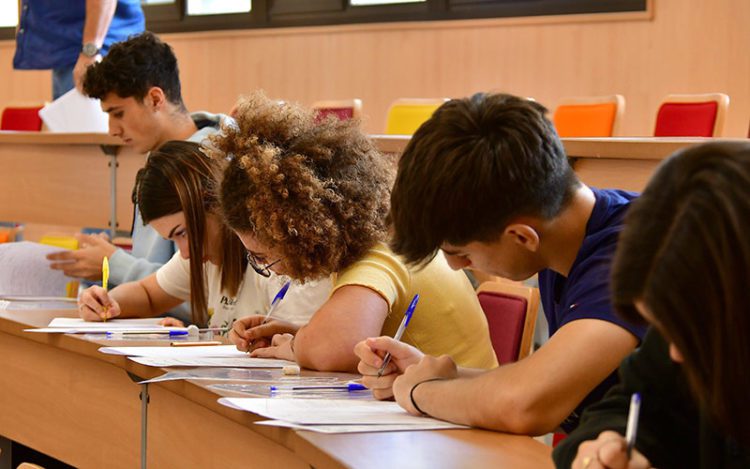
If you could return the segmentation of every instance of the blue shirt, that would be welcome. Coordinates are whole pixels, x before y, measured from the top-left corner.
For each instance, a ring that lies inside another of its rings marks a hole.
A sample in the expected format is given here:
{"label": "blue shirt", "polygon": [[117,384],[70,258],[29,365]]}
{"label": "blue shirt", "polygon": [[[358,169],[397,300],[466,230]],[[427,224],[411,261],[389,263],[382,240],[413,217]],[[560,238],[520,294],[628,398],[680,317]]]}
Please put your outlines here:
{"label": "blue shirt", "polygon": [[[54,69],[76,64],[83,42],[83,32],[86,13],[85,8],[86,0],[22,0],[19,24],[16,39],[16,50],[13,62],[14,69]],[[145,27],[145,21],[139,0],[118,0],[116,10],[105,39],[101,52],[103,56],[112,44],[127,39],[130,35],[142,32]]]}
{"label": "blue shirt", "polygon": [[[599,319],[619,325],[641,340],[646,332],[646,326],[636,326],[624,321],[616,315],[611,301],[610,288],[610,270],[619,235],[624,226],[624,216],[632,200],[638,196],[634,193],[618,190],[601,190],[592,188],[596,201],[587,225],[584,239],[567,277],[561,275],[548,269],[539,273],[540,294],[545,316],[549,325],[550,336],[566,324],[577,319]],[[611,375],[596,387],[579,405],[561,426],[565,431],[570,431],[577,426],[579,417],[585,407],[600,400],[608,389],[617,382],[617,374],[615,370]]]}

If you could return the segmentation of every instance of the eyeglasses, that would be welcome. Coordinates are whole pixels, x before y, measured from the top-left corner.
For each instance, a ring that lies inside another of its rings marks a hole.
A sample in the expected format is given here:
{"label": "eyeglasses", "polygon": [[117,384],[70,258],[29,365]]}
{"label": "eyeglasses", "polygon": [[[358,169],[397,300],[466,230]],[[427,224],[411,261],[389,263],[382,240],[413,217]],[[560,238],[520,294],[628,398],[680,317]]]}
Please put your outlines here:
{"label": "eyeglasses", "polygon": [[262,260],[256,257],[253,253],[247,252],[246,256],[248,263],[253,270],[260,275],[264,277],[270,277],[271,273],[270,267],[271,268],[282,260],[282,258],[261,267],[258,263]]}

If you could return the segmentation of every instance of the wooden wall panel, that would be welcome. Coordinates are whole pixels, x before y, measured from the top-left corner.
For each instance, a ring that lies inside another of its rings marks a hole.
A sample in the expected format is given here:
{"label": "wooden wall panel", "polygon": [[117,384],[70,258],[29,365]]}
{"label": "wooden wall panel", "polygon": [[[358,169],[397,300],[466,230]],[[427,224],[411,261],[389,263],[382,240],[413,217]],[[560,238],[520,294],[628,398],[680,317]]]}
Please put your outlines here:
{"label": "wooden wall panel", "polygon": [[[481,90],[495,89],[532,97],[553,109],[560,97],[620,93],[628,100],[621,135],[651,135],[656,107],[665,94],[723,91],[731,96],[725,136],[746,136],[750,119],[750,27],[750,2],[743,0],[654,0],[653,19],[591,21],[590,15],[559,23],[541,19],[501,20],[478,20],[436,23],[413,23],[174,34],[164,36],[175,48],[181,63],[185,98],[190,109],[229,110],[238,94],[262,87],[272,97],[309,103],[319,99],[358,97],[364,100],[365,128],[372,133],[382,132],[388,103],[398,97],[462,96]],[[0,87],[0,106],[12,100],[45,99],[50,79],[41,72],[11,72],[12,42],[0,42],[0,72],[4,86]]]}

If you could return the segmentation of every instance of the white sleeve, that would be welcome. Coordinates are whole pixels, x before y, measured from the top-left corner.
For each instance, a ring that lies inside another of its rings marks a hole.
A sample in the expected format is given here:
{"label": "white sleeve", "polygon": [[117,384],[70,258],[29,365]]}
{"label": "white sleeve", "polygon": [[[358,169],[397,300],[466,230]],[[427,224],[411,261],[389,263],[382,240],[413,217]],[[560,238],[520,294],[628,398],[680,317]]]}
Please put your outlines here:
{"label": "white sleeve", "polygon": [[178,250],[169,261],[157,270],[156,275],[156,279],[158,284],[164,291],[170,295],[188,302],[190,298],[190,264],[188,259],[183,259]]}
{"label": "white sleeve", "polygon": [[[304,284],[293,281],[273,316],[279,319],[291,322],[299,326],[307,324],[316,311],[327,301],[332,289],[332,281],[327,278],[322,280],[308,282]],[[256,274],[254,277],[258,290],[263,296],[263,304],[267,308],[282,287],[289,279],[284,276],[272,275],[269,279]]]}

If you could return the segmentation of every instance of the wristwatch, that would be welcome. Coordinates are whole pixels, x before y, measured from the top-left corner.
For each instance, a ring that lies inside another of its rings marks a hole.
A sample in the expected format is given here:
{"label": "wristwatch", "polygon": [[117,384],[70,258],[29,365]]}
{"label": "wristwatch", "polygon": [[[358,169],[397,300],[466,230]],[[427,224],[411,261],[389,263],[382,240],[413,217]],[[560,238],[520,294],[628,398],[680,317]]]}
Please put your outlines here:
{"label": "wristwatch", "polygon": [[92,58],[99,54],[100,50],[95,44],[91,42],[86,42],[88,43],[83,44],[81,50],[81,54],[82,54],[88,57]]}

